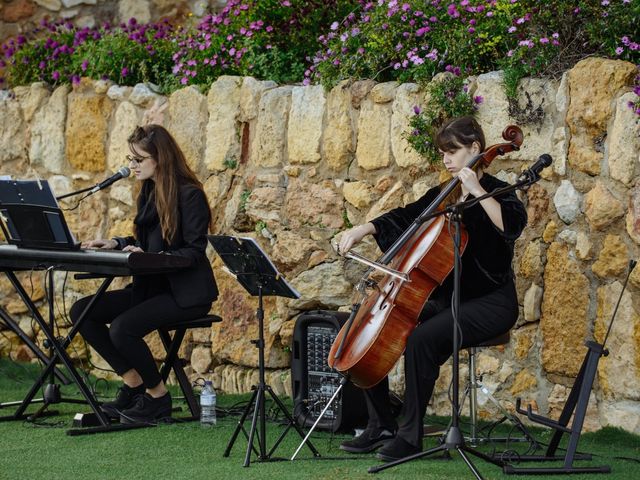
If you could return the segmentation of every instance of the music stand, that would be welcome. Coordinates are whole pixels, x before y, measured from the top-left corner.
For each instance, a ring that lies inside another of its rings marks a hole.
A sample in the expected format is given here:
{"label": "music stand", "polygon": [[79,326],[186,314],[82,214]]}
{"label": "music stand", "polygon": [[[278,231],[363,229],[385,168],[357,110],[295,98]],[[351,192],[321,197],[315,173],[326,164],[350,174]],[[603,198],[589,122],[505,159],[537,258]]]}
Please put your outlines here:
{"label": "music stand", "polygon": [[80,248],[80,244],[70,231],[62,213],[49,185],[46,180],[26,181],[0,180],[0,225],[8,242],[23,248],[30,248],[76,250]]}
{"label": "music stand", "polygon": [[[272,458],[272,455],[292,426],[303,439],[304,434],[284,405],[265,381],[264,348],[264,319],[263,296],[278,296],[290,298],[299,298],[300,294],[286,281],[254,239],[219,235],[208,235],[208,240],[230,272],[251,296],[258,296],[258,307],[256,313],[258,321],[259,339],[250,341],[259,349],[259,384],[252,387],[253,394],[240,419],[223,455],[227,458],[241,430],[249,440],[243,466],[250,466],[251,451],[255,451],[254,442],[258,420],[260,427],[257,436],[258,442],[257,461],[284,460]],[[287,426],[268,453],[266,448],[265,392],[269,393],[278,408],[288,420]],[[252,406],[254,406],[250,432],[247,436],[244,423],[251,410]],[[316,457],[321,456],[310,441],[307,445]]]}

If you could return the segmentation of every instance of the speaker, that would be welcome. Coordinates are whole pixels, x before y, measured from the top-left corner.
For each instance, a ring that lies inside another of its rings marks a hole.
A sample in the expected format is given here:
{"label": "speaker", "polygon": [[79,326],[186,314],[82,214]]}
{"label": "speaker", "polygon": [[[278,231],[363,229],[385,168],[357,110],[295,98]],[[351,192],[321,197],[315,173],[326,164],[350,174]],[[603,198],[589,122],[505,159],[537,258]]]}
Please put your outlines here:
{"label": "speaker", "polygon": [[[345,312],[321,311],[310,311],[299,315],[294,328],[291,370],[294,417],[300,426],[309,427],[317,420],[324,408],[339,386],[342,377],[328,366],[327,359],[334,340],[349,314]],[[328,409],[316,428],[333,432],[350,430],[365,427],[367,420],[367,408],[362,391],[351,383],[347,383]]]}

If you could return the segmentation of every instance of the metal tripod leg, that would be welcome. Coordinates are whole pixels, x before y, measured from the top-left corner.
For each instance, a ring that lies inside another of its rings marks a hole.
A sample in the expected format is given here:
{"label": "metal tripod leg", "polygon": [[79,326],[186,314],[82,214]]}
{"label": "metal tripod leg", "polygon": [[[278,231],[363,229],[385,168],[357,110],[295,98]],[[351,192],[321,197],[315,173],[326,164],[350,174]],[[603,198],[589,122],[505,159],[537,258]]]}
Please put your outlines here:
{"label": "metal tripod leg", "polygon": [[301,443],[296,450],[291,458],[292,462],[294,460],[301,449],[313,432],[315,428],[322,418],[337,396],[341,391],[347,381],[347,377],[343,377],[338,387],[330,399],[327,403],[322,411]]}

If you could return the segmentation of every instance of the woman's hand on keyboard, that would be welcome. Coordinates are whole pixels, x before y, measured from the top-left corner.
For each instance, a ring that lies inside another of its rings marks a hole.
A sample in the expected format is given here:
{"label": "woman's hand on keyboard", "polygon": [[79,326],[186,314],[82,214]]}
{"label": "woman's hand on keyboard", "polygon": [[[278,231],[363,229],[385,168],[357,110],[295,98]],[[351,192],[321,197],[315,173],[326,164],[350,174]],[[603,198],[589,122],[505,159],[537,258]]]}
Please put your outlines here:
{"label": "woman's hand on keyboard", "polygon": [[82,242],[81,246],[82,248],[97,249],[116,249],[118,246],[118,242],[114,239],[96,239],[90,241]]}

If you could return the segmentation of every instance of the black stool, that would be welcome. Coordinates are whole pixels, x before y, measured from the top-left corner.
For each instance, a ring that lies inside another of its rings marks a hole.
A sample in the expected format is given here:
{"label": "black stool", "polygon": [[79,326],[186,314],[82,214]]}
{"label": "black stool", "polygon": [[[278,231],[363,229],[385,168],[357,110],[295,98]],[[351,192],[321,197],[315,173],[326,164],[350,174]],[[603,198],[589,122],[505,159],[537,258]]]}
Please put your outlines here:
{"label": "black stool", "polygon": [[[216,315],[208,315],[201,318],[191,320],[175,322],[158,329],[159,335],[167,354],[160,371],[161,378],[166,383],[168,377],[171,370],[173,370],[190,410],[191,416],[184,419],[187,420],[197,420],[200,416],[200,408],[199,403],[196,398],[191,384],[184,370],[187,361],[178,357],[179,350],[187,330],[195,328],[209,328],[214,323],[221,322],[222,318]],[[173,337],[169,334],[173,331]]]}

